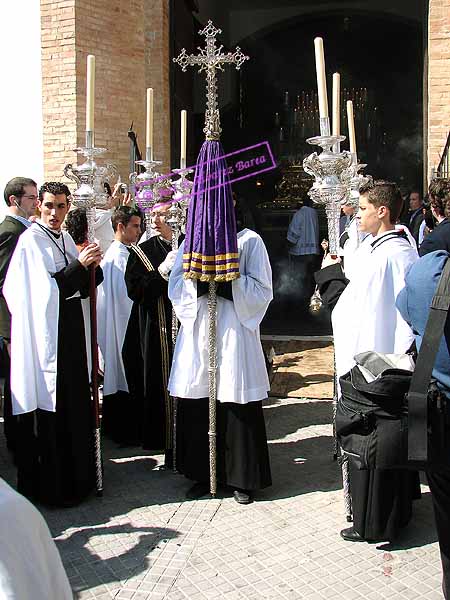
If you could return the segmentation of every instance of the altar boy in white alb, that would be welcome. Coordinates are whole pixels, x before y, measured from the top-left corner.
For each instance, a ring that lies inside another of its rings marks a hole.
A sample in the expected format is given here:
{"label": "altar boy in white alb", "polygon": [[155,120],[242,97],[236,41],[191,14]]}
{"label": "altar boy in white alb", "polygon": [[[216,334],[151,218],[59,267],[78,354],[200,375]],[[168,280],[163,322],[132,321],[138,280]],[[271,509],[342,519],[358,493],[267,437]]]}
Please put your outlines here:
{"label": "altar boy in white alb", "polygon": [[[135,396],[130,394],[122,356],[123,347],[133,303],[128,296],[125,281],[125,272],[130,252],[130,245],[136,243],[141,234],[141,213],[139,209],[127,206],[121,206],[116,208],[112,214],[111,220],[114,233],[114,240],[106,252],[101,264],[104,280],[98,289],[97,305],[98,325],[98,342],[104,361],[104,372],[102,418],[102,431],[117,442],[130,444],[137,443],[140,437],[139,430],[140,418]],[[133,343],[138,343],[134,338]]]}
{"label": "altar boy in white alb", "polygon": [[[418,258],[415,243],[410,241],[406,232],[394,227],[402,206],[401,194],[395,184],[383,181],[370,182],[361,192],[358,216],[358,225],[361,232],[370,234],[354,254],[350,283],[345,276],[339,263],[330,258],[325,259],[323,267],[316,275],[322,299],[332,307],[332,322],[334,339],[337,377],[346,374],[355,364],[354,356],[367,350],[382,353],[406,353],[413,341],[413,333],[395,306],[396,297],[405,284],[405,277],[410,267]],[[354,526],[341,532],[341,536],[348,541],[367,541],[390,540],[396,537],[399,528],[407,524],[411,516],[411,501],[418,489],[416,473],[398,470],[386,471],[359,471],[350,459],[350,484],[353,508]]]}
{"label": "altar boy in white alb", "polygon": [[[13,413],[18,416],[18,446],[17,450],[18,490],[28,497],[47,504],[67,506],[79,503],[95,487],[93,421],[86,352],[85,331],[80,299],[89,293],[89,266],[100,264],[101,254],[98,244],[90,244],[79,253],[72,238],[61,226],[69,208],[69,189],[59,182],[49,182],[40,187],[38,209],[41,216],[19,239],[10,264],[3,290],[12,318],[11,341],[11,389]],[[99,284],[102,277],[101,268],[96,268],[96,280]]]}
{"label": "altar boy in white alb", "polygon": [[[260,236],[247,228],[238,232],[238,246],[240,266],[240,278],[228,283],[218,283],[217,320],[217,449],[218,483],[232,487],[236,502],[244,504],[251,502],[252,492],[272,485],[262,402],[267,396],[270,387],[259,335],[259,326],[272,298],[272,273],[266,249]],[[177,468],[188,478],[196,482],[187,494],[187,498],[197,498],[209,492],[208,410],[208,325],[207,284],[183,277],[183,247],[182,243],[169,279],[169,295],[181,325],[176,344],[169,384],[170,394],[179,398],[177,425]]]}

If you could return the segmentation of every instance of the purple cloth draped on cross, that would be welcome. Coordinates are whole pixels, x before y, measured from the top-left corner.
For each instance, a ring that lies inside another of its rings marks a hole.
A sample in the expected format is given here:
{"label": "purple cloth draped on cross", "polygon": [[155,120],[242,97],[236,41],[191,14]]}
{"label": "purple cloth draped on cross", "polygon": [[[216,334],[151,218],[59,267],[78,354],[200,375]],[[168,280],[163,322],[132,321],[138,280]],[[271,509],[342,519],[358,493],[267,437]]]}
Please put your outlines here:
{"label": "purple cloth draped on cross", "polygon": [[204,131],[206,138],[198,158],[191,201],[189,207],[183,258],[184,277],[188,279],[198,279],[202,281],[230,281],[239,277],[239,264],[236,225],[231,186],[228,175],[224,152],[219,141],[221,129],[217,98],[216,70],[222,70],[225,63],[234,64],[238,70],[247,58],[237,46],[235,52],[222,53],[222,46],[216,47],[216,35],[222,32],[209,21],[207,26],[199,33],[206,36],[206,49],[199,48],[200,55],[187,55],[185,48],[175,60],[184,70],[190,65],[199,67],[199,72],[205,72],[207,84],[207,105]]}
{"label": "purple cloth draped on cross", "polygon": [[236,224],[231,185],[229,179],[223,149],[219,141],[205,141],[202,146],[197,164],[191,201],[189,207],[183,258],[183,268],[185,278],[198,279],[202,281],[230,281],[239,277],[239,260],[238,256]]}

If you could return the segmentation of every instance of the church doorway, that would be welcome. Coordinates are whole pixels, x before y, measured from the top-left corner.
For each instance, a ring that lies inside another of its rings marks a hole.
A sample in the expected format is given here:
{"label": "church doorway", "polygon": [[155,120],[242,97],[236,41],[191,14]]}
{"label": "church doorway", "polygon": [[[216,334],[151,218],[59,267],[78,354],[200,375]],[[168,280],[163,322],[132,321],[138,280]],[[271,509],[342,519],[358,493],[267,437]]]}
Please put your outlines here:
{"label": "church doorway", "polygon": [[[405,192],[410,189],[421,189],[423,170],[423,102],[424,42],[427,2],[396,2],[394,8],[382,0],[350,2],[282,0],[275,6],[266,0],[229,0],[219,4],[200,0],[193,14],[191,49],[204,44],[195,34],[210,17],[223,29],[221,43],[230,50],[239,45],[250,58],[239,73],[230,72],[223,76],[221,95],[222,142],[227,153],[268,140],[277,164],[276,169],[237,183],[234,188],[237,196],[243,199],[253,226],[262,235],[270,254],[274,275],[274,300],[262,327],[263,333],[293,336],[326,335],[330,333],[329,315],[325,309],[313,316],[304,304],[297,302],[298,285],[288,260],[286,236],[289,223],[311,184],[299,167],[305,156],[315,150],[304,141],[319,132],[313,44],[314,37],[321,36],[324,40],[329,93],[331,100],[331,74],[336,71],[341,74],[341,132],[346,135],[345,100],[352,99],[355,107],[356,130],[359,160],[368,164],[366,171],[375,177],[397,181]],[[195,145],[198,150],[202,140],[204,93],[203,81],[191,70],[177,94],[172,117],[176,119],[177,104],[186,103],[194,110]],[[173,54],[178,52],[176,9],[173,18]],[[321,215],[321,238],[326,236],[325,220]],[[180,74],[173,75],[180,83]]]}

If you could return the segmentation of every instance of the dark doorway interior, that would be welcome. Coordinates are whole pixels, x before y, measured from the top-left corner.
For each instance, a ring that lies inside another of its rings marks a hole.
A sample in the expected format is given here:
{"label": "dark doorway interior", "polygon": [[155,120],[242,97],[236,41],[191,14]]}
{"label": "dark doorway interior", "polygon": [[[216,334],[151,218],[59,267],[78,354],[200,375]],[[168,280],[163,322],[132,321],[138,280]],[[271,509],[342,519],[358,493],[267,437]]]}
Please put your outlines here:
{"label": "dark doorway interior", "polygon": [[[422,120],[423,22],[372,11],[337,10],[321,12],[280,21],[237,42],[250,59],[237,74],[223,77],[223,94],[226,104],[221,107],[222,141],[227,152],[268,140],[278,163],[277,169],[234,185],[237,195],[244,198],[251,211],[254,225],[266,242],[273,266],[275,299],[263,324],[263,332],[287,335],[322,335],[330,332],[329,317],[324,311],[314,318],[296,303],[290,292],[296,283],[289,274],[285,240],[288,225],[296,208],[296,198],[291,202],[277,202],[277,185],[291,164],[298,164],[314,149],[305,143],[305,138],[318,133],[318,119],[315,96],[316,88],[313,39],[320,34],[324,39],[329,87],[329,101],[331,105],[331,74],[337,70],[341,75],[342,97],[341,132],[347,134],[344,99],[354,99],[359,160],[368,164],[366,171],[376,177],[397,181],[405,188],[420,187],[422,172]],[[203,113],[194,114],[195,148],[196,153],[202,141]],[[193,96],[191,106],[203,106],[204,85],[196,85],[191,89]],[[192,47],[203,46],[203,39],[193,37]],[[191,68],[192,73],[182,75],[192,80],[198,76]],[[224,31],[224,39],[232,38],[231,32]],[[202,28],[193,21],[193,31]],[[305,181],[304,194],[309,186]]]}

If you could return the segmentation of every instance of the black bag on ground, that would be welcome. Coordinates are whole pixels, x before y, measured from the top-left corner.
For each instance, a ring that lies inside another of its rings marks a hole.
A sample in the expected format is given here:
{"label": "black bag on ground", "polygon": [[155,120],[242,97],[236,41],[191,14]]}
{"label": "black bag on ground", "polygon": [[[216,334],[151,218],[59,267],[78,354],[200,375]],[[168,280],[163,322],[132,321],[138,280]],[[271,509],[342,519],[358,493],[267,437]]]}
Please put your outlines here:
{"label": "black bag on ground", "polygon": [[450,421],[449,417],[450,401],[431,379],[432,370],[444,328],[450,303],[450,260],[447,260],[430,308],[430,312],[414,372],[398,369],[386,369],[373,381],[368,383],[357,365],[340,378],[341,394],[337,404],[336,421],[336,434],[344,454],[348,455],[360,469],[386,469],[399,468],[426,469],[447,465],[450,454],[450,440],[448,436]]}

